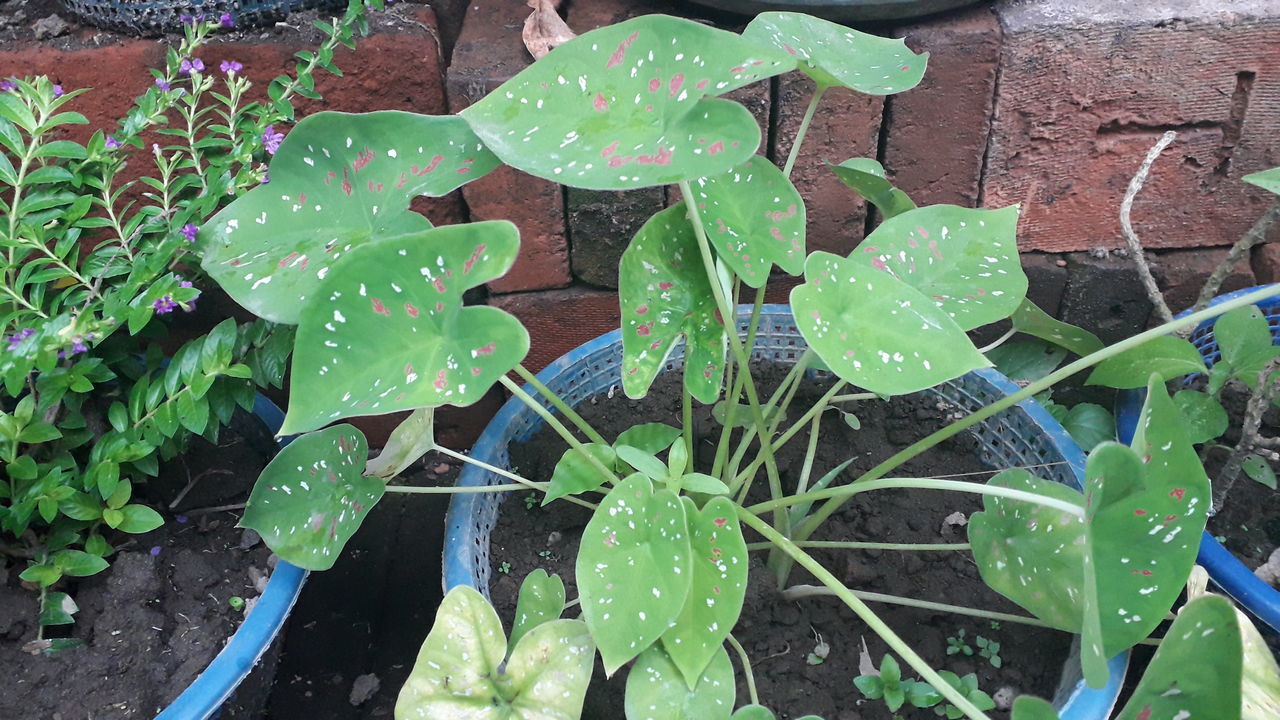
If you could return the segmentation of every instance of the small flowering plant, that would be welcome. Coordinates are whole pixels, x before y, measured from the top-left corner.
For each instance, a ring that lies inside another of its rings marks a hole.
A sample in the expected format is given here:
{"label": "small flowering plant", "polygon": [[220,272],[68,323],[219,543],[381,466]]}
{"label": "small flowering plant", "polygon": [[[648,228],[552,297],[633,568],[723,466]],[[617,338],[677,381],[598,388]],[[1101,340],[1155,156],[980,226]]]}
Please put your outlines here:
{"label": "small flowering plant", "polygon": [[[88,122],[73,106],[86,89],[63,90],[44,76],[5,79],[0,98],[0,319],[6,341],[0,353],[0,553],[23,564],[19,575],[42,595],[38,648],[57,649],[72,641],[45,638],[45,627],[71,623],[76,609],[63,578],[83,577],[104,570],[121,533],[149,532],[163,521],[155,509],[134,501],[135,491],[195,434],[214,441],[237,407],[252,408],[257,387],[281,384],[293,331],[262,320],[239,325],[232,318],[179,347],[168,360],[160,350],[170,319],[195,310],[204,277],[191,253],[206,218],[248,189],[265,182],[264,164],[283,136],[272,129],[293,117],[293,96],[316,97],[312,76],[319,67],[337,74],[332,52],[363,30],[365,9],[381,3],[353,1],[341,19],[319,25],[329,38],[298,63],[296,77],[282,75],[271,82],[263,102],[251,101],[242,63],[227,60],[215,74],[197,56],[212,32],[229,24],[229,17],[187,23],[182,43],[168,51],[165,65],[117,126],[96,131],[84,145],[63,138],[63,128]],[[147,167],[139,179],[124,181],[126,166]]]}
{"label": "small flowering plant", "polygon": [[[1091,687],[1108,684],[1108,659],[1149,638],[1172,610],[1191,572],[1210,487],[1160,375],[1147,372],[1148,400],[1133,444],[1103,443],[1090,453],[1082,490],[1040,478],[1029,468],[1005,467],[987,482],[893,476],[912,457],[1063,380],[1169,331],[1168,324],[1105,348],[1092,334],[1054,320],[1030,304],[1016,246],[1017,208],[919,207],[888,183],[878,162],[854,159],[830,169],[886,217],[848,256],[804,251],[806,202],[789,178],[810,117],[832,86],[881,96],[908,90],[922,78],[927,58],[895,42],[794,13],[764,13],[738,35],[677,18],[649,15],[588,33],[561,45],[457,116],[321,113],[305,119],[281,142],[270,164],[272,185],[248,192],[207,222],[197,242],[205,270],[242,305],[266,320],[298,326],[284,433],[304,432],[263,471],[242,518],[284,559],[311,570],[327,570],[370,509],[387,492],[503,492],[529,488],[591,509],[574,566],[578,597],[567,602],[563,580],[537,571],[526,577],[509,637],[481,592],[461,585],[447,594],[397,704],[396,718],[578,718],[597,653],[608,676],[627,669],[625,713],[630,720],[771,720],[754,689],[751,658],[733,636],[747,596],[749,535],[772,554],[768,566],[781,589],[797,564],[825,586],[788,588],[783,597],[829,594],[838,597],[898,655],[858,686],[867,697],[983,720],[993,701],[970,680],[935,670],[846,585],[805,550],[810,538],[845,501],[862,492],[920,487],[982,495],[984,507],[969,519],[969,543],[928,549],[971,554],[985,582],[1031,614],[1020,618],[950,605],[949,612],[1048,626],[1081,635],[1080,671]],[[679,342],[684,346],[680,426],[646,423],[607,439],[521,365],[531,339],[517,319],[492,306],[465,306],[463,294],[506,273],[520,250],[516,226],[500,220],[437,227],[408,208],[413,195],[442,195],[502,165],[573,187],[610,191],[676,184],[683,202],[655,214],[631,240],[619,266],[623,391],[643,397]],[[918,441],[856,478],[841,477],[847,462],[811,483],[812,443],[799,481],[784,487],[774,452],[807,425],[817,431],[825,410],[925,390],[992,364],[965,332],[1000,321],[1083,357]],[[1191,603],[1160,642],[1154,673],[1141,683],[1120,718],[1241,717],[1243,630],[1227,601],[1209,596]],[[434,443],[433,408],[470,405],[499,383],[543,418],[570,446],[549,478],[528,479]],[[804,278],[791,294],[792,312],[807,346],[773,398],[759,396],[748,357],[768,278],[774,269]],[[797,68],[817,87],[783,168],[758,155],[760,128],[748,110],[720,95]],[[407,488],[388,482],[431,449],[479,466],[511,482],[468,488]],[[407,410],[412,412],[372,460],[364,436],[343,418]],[[784,431],[788,407],[807,368],[824,368],[838,382]],[[723,423],[714,460],[694,454],[693,403],[718,404]],[[1057,717],[1048,702],[1022,696],[1013,707],[1017,720]],[[734,298],[755,290],[746,339],[736,328]],[[825,545],[919,553],[921,547],[837,540]],[[738,708],[731,652],[738,657],[751,698]],[[1257,673],[1274,698],[1280,676],[1272,664]],[[1194,655],[1218,672],[1211,684],[1185,658]],[[1188,324],[1231,308],[1225,305],[1172,324]],[[878,601],[919,605],[919,599],[875,595]],[[747,501],[753,484],[768,490],[764,501]]]}

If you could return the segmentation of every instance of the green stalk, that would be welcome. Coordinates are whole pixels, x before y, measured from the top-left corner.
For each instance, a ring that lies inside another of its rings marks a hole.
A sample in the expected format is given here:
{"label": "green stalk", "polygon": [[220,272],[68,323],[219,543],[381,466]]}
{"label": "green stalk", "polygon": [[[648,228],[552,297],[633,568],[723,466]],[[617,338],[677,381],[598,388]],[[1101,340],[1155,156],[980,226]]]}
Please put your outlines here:
{"label": "green stalk", "polygon": [[686,386],[681,382],[683,439],[685,447],[687,461],[686,472],[695,471],[694,446],[694,426],[692,408],[692,397]]}
{"label": "green stalk", "polygon": [[558,410],[593,442],[605,445],[610,444],[571,407],[545,385],[531,372],[521,364],[517,364],[514,370],[521,379],[533,388]]}
{"label": "green stalk", "polygon": [[500,378],[500,382],[511,392],[537,414],[565,440],[570,447],[580,452],[595,469],[607,478],[611,484],[617,477],[592,454],[586,450],[584,444],[580,441],[549,411],[508,377],[504,375]]}
{"label": "green stalk", "polygon": [[[850,592],[860,599],[867,601],[884,603],[982,618],[991,620],[1012,622],[1039,627],[1058,629],[1036,618],[978,609],[873,592],[851,590]],[[794,600],[806,597],[831,596],[836,595],[830,588],[805,585],[799,585],[787,589],[782,593],[785,599]]]}
{"label": "green stalk", "polygon": [[816,88],[797,131],[794,141],[783,169],[784,174],[789,178],[798,158],[799,150],[820,101],[827,88],[826,86],[819,84]]}
{"label": "green stalk", "polygon": [[813,417],[808,444],[800,478],[797,485],[796,493],[803,493],[807,491],[808,485],[817,448],[821,421],[823,414],[819,413]]}
{"label": "green stalk", "polygon": [[743,673],[748,689],[748,691],[752,704],[760,704],[752,668],[748,655],[742,645],[731,634],[726,637],[728,642],[738,655],[743,669]]}
{"label": "green stalk", "polygon": [[737,507],[737,513],[740,521],[758,532],[807,570],[828,587],[896,653],[949,701],[964,712],[973,720],[992,720],[942,678],[908,645],[855,594],[835,577],[831,572],[764,521],[743,508]]}
{"label": "green stalk", "polygon": [[387,485],[385,489],[387,492],[409,494],[471,494],[507,492],[532,489],[541,489],[546,484],[535,484],[527,485],[520,483],[510,483],[497,485],[457,486],[409,486]]}
{"label": "green stalk", "polygon": [[[433,450],[468,464],[474,465],[482,469],[511,480],[527,489],[532,489],[545,492],[550,483],[540,483],[532,481],[506,470],[464,454],[439,445],[434,445]],[[571,495],[562,498],[576,504],[594,510],[596,505]],[[482,492],[484,491],[460,490],[456,488],[449,488],[449,491],[459,492]],[[402,492],[417,492],[410,490],[398,490]],[[387,489],[391,490],[392,486],[388,485]]]}
{"label": "green stalk", "polygon": [[745,510],[757,515],[763,512],[775,511],[779,508],[823,499],[843,501],[854,495],[873,490],[898,488],[944,490],[1006,498],[1036,504],[1069,513],[1083,519],[1085,509],[1079,505],[1027,491],[972,482],[926,478],[885,478],[874,480],[857,481],[843,486],[807,492],[775,500],[767,501],[750,506]]}
{"label": "green stalk", "polygon": [[[768,433],[771,438],[777,427],[785,417],[785,411],[801,381],[809,363],[814,355],[811,349],[806,349],[797,360],[765,406],[764,410],[765,416],[774,418],[768,423]],[[756,429],[752,427],[746,428],[725,474],[731,480],[727,483],[734,492],[745,482],[749,484],[762,463],[759,454],[746,475],[739,472],[739,468],[750,447],[751,441],[757,437]],[[784,443],[774,442],[772,447],[775,451],[781,448]],[[807,414],[800,422],[808,422],[812,415]]]}
{"label": "green stalk", "polygon": [[[772,450],[779,450],[816,415],[821,413],[833,397],[841,391],[846,383],[842,381],[832,386],[822,398],[821,398],[785,432],[772,442]],[[749,482],[758,470],[764,459],[759,454],[745,470],[735,476],[734,482]]]}
{"label": "green stalk", "polygon": [[[743,368],[732,384],[732,392],[726,397],[725,420],[713,464],[711,475],[715,477],[720,477],[720,473],[724,469],[728,454],[733,423],[737,410],[738,397],[742,394],[742,376],[749,372],[749,368]],[[754,349],[765,294],[766,286],[762,286],[757,289],[748,326],[748,330],[745,346],[750,349]],[[766,407],[772,404],[772,397],[769,403]]]}
{"label": "green stalk", "polygon": [[[1264,288],[1215,306],[1157,326],[1069,364],[1016,392],[970,415],[927,436],[880,463],[854,482],[866,482],[880,477],[941,442],[1026,399],[1034,396],[1063,380],[1119,354],[1158,337],[1173,333],[1184,327],[1193,327],[1206,320],[1226,313],[1238,307],[1243,307],[1280,295],[1280,288]],[[804,540],[811,536],[815,529],[842,505],[846,498],[833,497],[815,512],[801,527],[796,535],[797,539]]]}
{"label": "green stalk", "polygon": [[[697,205],[688,181],[681,181],[679,185],[693,226],[703,262],[714,297],[726,327],[726,334],[742,373],[746,375],[744,385],[753,420],[759,432],[764,433],[767,427],[754,383],[749,374],[749,358],[737,333],[735,309],[729,305],[715,269],[715,263]],[[782,492],[780,480],[771,445],[766,442],[762,444],[765,464],[770,486],[771,497],[782,498]],[[790,533],[790,519],[786,512],[781,511],[775,514],[774,520],[786,535]]]}
{"label": "green stalk", "polygon": [[[796,547],[821,549],[880,550],[901,551],[967,551],[971,549],[970,543],[895,543],[840,541],[804,541],[795,543]],[[773,545],[767,542],[747,543],[747,551],[756,551],[773,549]]]}

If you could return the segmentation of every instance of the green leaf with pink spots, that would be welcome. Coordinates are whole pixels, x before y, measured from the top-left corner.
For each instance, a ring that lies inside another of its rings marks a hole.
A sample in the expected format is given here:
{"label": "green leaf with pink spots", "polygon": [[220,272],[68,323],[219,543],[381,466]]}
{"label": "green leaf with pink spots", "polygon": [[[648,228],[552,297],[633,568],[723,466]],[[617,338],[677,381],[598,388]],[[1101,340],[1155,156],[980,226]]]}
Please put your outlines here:
{"label": "green leaf with pink spots", "polygon": [[691,499],[684,496],[686,516],[689,520],[692,580],[688,595],[674,625],[662,635],[662,646],[683,675],[688,688],[693,689],[717,651],[722,651],[723,643],[737,622],[744,602],[747,585],[748,555],[745,541],[732,502],[724,497],[713,498],[699,511]]}
{"label": "green leaf with pink spots", "polygon": [[509,657],[505,658],[507,643],[497,613],[479,592],[467,586],[456,586],[445,597],[437,613],[436,620],[397,699],[394,714],[395,720],[439,720],[447,717],[471,720],[559,720],[580,717],[594,659],[594,646],[585,624],[581,620],[557,619],[537,625],[519,639]]}
{"label": "green leaf with pink spots", "polygon": [[954,320],[931,299],[893,275],[868,266],[859,258],[845,258],[825,252],[814,252],[806,262],[806,282],[792,290],[791,299],[795,321],[807,343],[833,372],[843,379],[872,392],[894,395],[918,391],[957,377],[969,371],[989,365]]}
{"label": "green leaf with pink spots", "polygon": [[1028,281],[1021,267],[1016,238],[1018,208],[1013,206],[997,210],[978,210],[946,205],[934,205],[908,211],[885,220],[849,256],[895,277],[929,297],[963,329],[968,330],[1009,317],[1017,310],[1026,293]]}
{"label": "green leaf with pink spots", "polygon": [[730,720],[735,698],[735,687],[733,666],[723,645],[719,646],[693,689],[687,687],[680,671],[662,646],[655,645],[643,653],[628,673],[624,703],[626,720]]}
{"label": "green leaf with pink spots", "polygon": [[682,203],[656,214],[642,227],[623,254],[619,266],[619,294],[623,348],[623,388],[630,398],[644,397],[657,374],[665,367],[666,357],[680,336],[686,336],[684,383],[691,394],[701,402],[712,403],[718,398],[723,377],[726,336],[698,247],[693,227]]}
{"label": "green leaf with pink spots", "polygon": [[865,199],[875,205],[884,218],[889,218],[917,208],[916,204],[901,190],[893,186],[886,178],[883,166],[876,160],[869,158],[852,158],[838,165],[832,165],[831,169],[844,184],[854,190]]}
{"label": "green leaf with pink spots", "polygon": [[425,230],[432,226],[423,216],[406,211],[414,195],[442,196],[492,170],[499,163],[461,119],[453,116],[424,116],[395,110],[358,114],[323,112],[304,118],[288,135],[269,164],[270,182],[254,188],[214,216],[199,232],[203,268],[239,303],[257,315],[276,322],[298,323],[304,305],[338,260],[355,247],[372,240]]}
{"label": "green leaf with pink spots", "polygon": [[637,473],[618,483],[600,503],[583,532],[575,569],[582,615],[597,642],[606,673],[610,675],[658,640],[681,611],[692,581],[690,540],[684,504],[669,490],[654,491],[652,481]]}
{"label": "green leaf with pink spots", "polygon": [[[1053,627],[1077,633],[1082,628],[1083,599],[1079,586],[1082,580],[1084,559],[1087,552],[1083,519],[1063,510],[1014,499],[983,495],[983,511],[975,513],[969,518],[968,535],[974,558],[984,582]],[[1016,489],[1083,506],[1083,494],[1065,485],[1036,477],[1025,469],[1013,468],[999,473],[988,481],[989,486]]]}
{"label": "green leaf with pink spots", "polygon": [[579,188],[618,190],[666,184],[723,173],[752,157],[760,142],[759,126],[744,106],[714,97],[796,67],[794,58],[775,50],[759,47],[734,34],[688,20],[661,15],[649,15],[586,33],[560,46],[460,113],[479,137],[502,161],[527,173]]}
{"label": "green leaf with pink spots", "polygon": [[369,451],[364,435],[351,425],[341,424],[293,439],[263,470],[250,494],[240,526],[256,530],[271,550],[282,559],[307,570],[327,570],[333,565],[342,549],[383,494],[385,487],[383,480],[362,476]]}
{"label": "green leaf with pink spots", "polygon": [[806,214],[803,199],[785,174],[766,158],[757,155],[726,173],[699,179],[691,186],[708,239],[719,257],[746,284],[754,288],[763,287],[774,264],[793,276],[803,272],[805,254],[804,245]]}
{"label": "green leaf with pink spots", "polygon": [[463,306],[463,292],[503,275],[515,260],[519,244],[517,228],[504,220],[443,227],[416,234],[368,243],[347,253],[304,308],[296,336],[289,407],[282,434],[317,428],[342,417],[377,414],[444,405],[467,406],[479,400],[492,384],[521,361],[529,349],[529,336],[518,320],[494,306]]}
{"label": "green leaf with pink spots", "polygon": [[868,94],[881,95],[893,94],[913,88],[922,80],[929,54],[915,54],[899,39],[884,38],[860,32],[838,24],[800,13],[788,12],[766,12],[758,15],[746,28],[742,37],[763,46],[780,49],[799,59],[799,69],[813,79],[821,87],[842,86]]}
{"label": "green leaf with pink spots", "polygon": [[1170,627],[1125,708],[1116,716],[1117,720],[1187,720],[1193,718],[1211,718],[1215,720],[1239,720],[1241,716],[1241,689],[1242,655],[1241,635],[1231,603],[1223,597],[1207,595],[1186,604]]}

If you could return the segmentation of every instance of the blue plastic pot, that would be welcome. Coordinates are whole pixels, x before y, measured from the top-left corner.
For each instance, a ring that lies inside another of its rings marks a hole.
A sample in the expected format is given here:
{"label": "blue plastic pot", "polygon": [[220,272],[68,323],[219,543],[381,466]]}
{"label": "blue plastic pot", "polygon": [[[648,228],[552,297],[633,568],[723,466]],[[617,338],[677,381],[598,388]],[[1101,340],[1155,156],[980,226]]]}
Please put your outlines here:
{"label": "blue plastic pot", "polygon": [[[223,649],[200,675],[166,708],[157,716],[157,720],[204,720],[213,716],[244,679],[268,649],[281,629],[300,593],[307,574],[304,570],[281,560],[277,564],[262,595]],[[265,396],[257,395],[253,411],[274,434],[283,425],[284,413]],[[292,438],[280,439],[281,448]]]}
{"label": "blue plastic pot", "polygon": [[[1216,585],[1259,619],[1275,630],[1280,631],[1280,592],[1258,578],[1206,531],[1202,537],[1196,562],[1205,568]],[[1120,441],[1127,444],[1131,442],[1146,394],[1145,389],[1125,390],[1118,396],[1116,405],[1117,435]],[[1214,320],[1208,320],[1198,326],[1189,339],[1199,349],[1208,367],[1212,365],[1221,357],[1212,330]],[[1280,298],[1272,298],[1257,304],[1267,319],[1272,331],[1273,342],[1280,343]],[[1210,303],[1210,307],[1262,288],[1256,287],[1241,290],[1217,297]],[[1186,311],[1176,316],[1182,318],[1191,312]]]}
{"label": "blue plastic pot", "polygon": [[[1041,466],[1038,475],[1081,489],[1086,457],[1058,423],[1034,401],[1027,400],[973,428],[983,460],[993,466]],[[491,571],[489,555],[490,536],[503,494],[454,494],[449,507],[444,552],[444,589],[466,584],[487,595]],[[537,375],[538,379],[573,407],[587,398],[614,390],[621,392],[621,331],[614,331],[581,346],[551,364]],[[1105,720],[1116,701],[1128,663],[1128,652],[1111,659],[1109,684],[1103,689],[1089,689],[1082,679],[1075,652],[1066,664],[1054,701],[1062,720]],[[542,419],[515,397],[507,402],[487,427],[470,454],[474,458],[499,467],[509,467],[509,444],[528,441],[541,427]],[[786,363],[794,362],[807,347],[793,321],[788,305],[765,305],[752,357]],[[982,369],[928,391],[970,413],[1018,390],[1016,386],[1000,373]],[[506,482],[501,477],[470,464],[465,465],[457,484],[467,486]],[[678,345],[668,358],[667,369],[678,370],[683,365],[683,345]],[[751,307],[741,306],[738,319],[740,331],[744,334]]]}

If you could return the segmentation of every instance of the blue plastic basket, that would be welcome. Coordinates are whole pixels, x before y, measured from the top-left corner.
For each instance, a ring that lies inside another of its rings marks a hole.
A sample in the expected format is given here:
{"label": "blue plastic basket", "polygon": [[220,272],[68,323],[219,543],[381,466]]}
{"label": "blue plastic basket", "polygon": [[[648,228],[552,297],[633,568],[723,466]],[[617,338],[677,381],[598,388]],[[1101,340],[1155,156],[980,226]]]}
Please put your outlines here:
{"label": "blue plastic basket", "polygon": [[[157,720],[204,720],[213,716],[249,673],[269,648],[284,624],[301,591],[307,572],[280,559],[277,564],[262,595],[223,649],[200,675],[166,708],[157,716]],[[265,396],[257,395],[253,411],[274,435],[282,425],[285,414]],[[292,437],[279,439],[282,448],[291,441]]]}
{"label": "blue plastic basket", "polygon": [[[978,440],[983,461],[992,466],[1042,466],[1034,472],[1042,477],[1081,489],[1085,462],[1084,454],[1055,420],[1033,400],[1027,400],[975,427],[971,432]],[[449,507],[444,552],[444,591],[458,585],[472,586],[488,596],[490,574],[489,541],[498,513],[502,494],[454,494]],[[621,390],[621,331],[615,331],[582,345],[538,373],[538,379],[573,407],[591,396]],[[1090,689],[1083,681],[1075,653],[1067,663],[1054,702],[1063,720],[1104,720],[1116,702],[1128,662],[1128,652],[1111,659],[1109,684],[1103,689]],[[510,399],[490,423],[471,452],[474,458],[499,467],[509,467],[509,443],[528,441],[540,428],[542,420],[517,398]],[[752,357],[792,364],[807,347],[792,318],[789,305],[765,305]],[[1017,387],[1000,373],[982,369],[928,391],[970,413],[1016,391]],[[469,486],[506,482],[498,476],[468,463],[459,477],[458,485]],[[678,370],[683,364],[683,344],[678,344],[667,360],[667,370]],[[740,332],[745,335],[750,306],[741,306],[738,318]]]}
{"label": "blue plastic basket", "polygon": [[250,27],[268,24],[284,17],[290,13],[307,9],[344,6],[343,0],[59,0],[62,6],[80,21],[102,28],[146,36],[157,35],[167,32],[180,32],[184,19],[203,15],[206,19],[218,19],[224,14],[230,15],[237,27]]}
{"label": "blue plastic basket", "polygon": [[[1205,568],[1216,585],[1255,616],[1275,630],[1280,631],[1280,592],[1255,576],[1249,569],[1219,543],[1206,531],[1202,537],[1196,562]],[[1146,389],[1127,390],[1118,395],[1116,407],[1117,435],[1121,442],[1128,444],[1132,441],[1139,415],[1146,396]],[[1214,320],[1208,320],[1198,326],[1189,339],[1199,349],[1207,365],[1211,366],[1221,357],[1213,333]],[[1272,298],[1256,304],[1267,318],[1272,331],[1273,341],[1280,342],[1280,298]],[[1209,304],[1213,306],[1261,289],[1256,287],[1245,289],[1217,297]],[[1182,318],[1191,312],[1186,311],[1176,316]]]}

